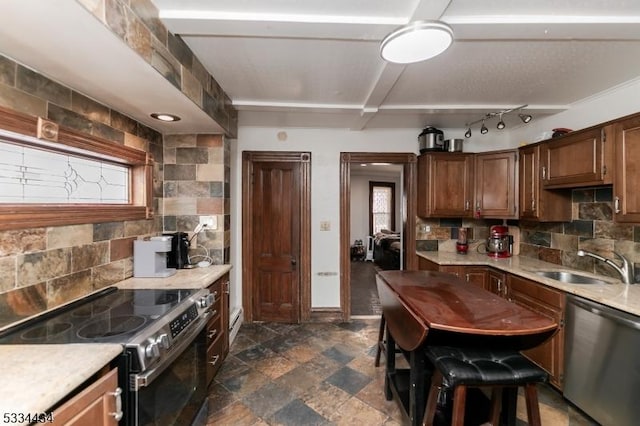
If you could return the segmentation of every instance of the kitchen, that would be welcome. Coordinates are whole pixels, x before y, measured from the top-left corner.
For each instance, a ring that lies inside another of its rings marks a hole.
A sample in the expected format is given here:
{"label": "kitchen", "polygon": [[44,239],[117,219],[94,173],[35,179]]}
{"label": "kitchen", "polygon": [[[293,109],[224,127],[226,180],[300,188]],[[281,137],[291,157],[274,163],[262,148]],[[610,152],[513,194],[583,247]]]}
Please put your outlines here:
{"label": "kitchen", "polygon": [[[427,101],[420,101],[404,113],[382,108],[375,118],[381,123],[362,131],[342,130],[353,127],[355,121],[325,128],[320,124],[328,115],[347,120],[354,115],[364,119],[377,114],[344,104],[337,113],[329,108],[308,112],[308,105],[295,113],[309,122],[264,121],[274,111],[288,106],[272,104],[259,117],[254,105],[243,105],[241,98],[231,101],[217,85],[205,99],[209,108],[194,107],[206,103],[198,97],[196,72],[181,75],[177,43],[162,51],[147,29],[158,25],[152,11],[161,3],[81,1],[50,5],[38,4],[40,12],[34,16],[8,1],[1,15],[13,22],[3,22],[2,105],[31,115],[45,117],[70,127],[152,152],[154,159],[154,218],[46,227],[25,226],[17,230],[2,231],[2,291],[29,302],[29,313],[57,305],[131,277],[132,240],[167,231],[194,232],[194,218],[204,212],[217,216],[218,228],[197,236],[218,264],[232,264],[230,312],[242,307],[241,195],[241,152],[247,150],[301,150],[312,152],[312,198],[311,261],[310,308],[313,313],[341,313],[339,269],[339,153],[345,151],[418,153],[417,135],[428,123],[444,129],[447,137],[463,138],[465,124],[516,102],[494,97],[486,92],[470,102],[485,105],[446,122],[444,116],[422,113]],[[599,76],[598,84],[568,101],[537,101],[531,92],[517,103],[555,104],[530,109],[535,119],[525,127],[509,121],[506,133],[492,129],[482,137],[477,126],[471,139],[466,141],[465,151],[481,151],[517,147],[521,142],[535,140],[544,132],[560,126],[581,129],[638,111],[635,57],[639,55],[625,54],[622,66],[614,67],[622,75],[610,77],[599,68],[589,71]],[[536,229],[528,234],[534,236],[522,243],[529,250],[561,257],[565,251],[549,241],[566,241],[575,235],[555,229]],[[599,232],[595,239],[623,241],[635,252],[634,225],[618,225],[606,219],[596,219]],[[619,49],[637,49],[636,38],[611,47],[592,51],[606,64]],[[160,107],[184,118],[173,124],[156,124],[146,115]],[[201,174],[180,163],[179,157],[194,154],[206,146],[207,162],[198,165]],[[370,69],[381,69],[376,42],[362,45],[372,52]],[[574,199],[575,208],[601,209],[598,199]],[[634,11],[630,8],[627,19],[610,26],[621,32],[633,24]],[[105,15],[105,7],[117,5],[133,22],[125,26],[111,8]],[[83,38],[72,31],[59,32],[59,21],[83,30]],[[419,244],[428,245],[438,237],[417,231]],[[191,188],[171,190],[184,181],[183,176],[189,176]],[[209,183],[209,194],[192,195],[205,182]],[[33,41],[20,37],[22,27],[33,31]],[[382,77],[400,72],[392,66],[387,66]],[[328,231],[319,231],[318,221],[330,222]],[[171,104],[155,94],[167,90]],[[404,73],[424,72],[407,66]],[[256,121],[236,124],[243,117]],[[628,35],[617,33],[616,38],[627,39]],[[567,11],[578,6],[567,3]],[[58,54],[41,54],[40,49]],[[132,80],[134,69],[140,77]],[[513,69],[514,76],[524,70]],[[1,315],[9,311],[2,305]],[[119,64],[130,64],[133,70]]]}

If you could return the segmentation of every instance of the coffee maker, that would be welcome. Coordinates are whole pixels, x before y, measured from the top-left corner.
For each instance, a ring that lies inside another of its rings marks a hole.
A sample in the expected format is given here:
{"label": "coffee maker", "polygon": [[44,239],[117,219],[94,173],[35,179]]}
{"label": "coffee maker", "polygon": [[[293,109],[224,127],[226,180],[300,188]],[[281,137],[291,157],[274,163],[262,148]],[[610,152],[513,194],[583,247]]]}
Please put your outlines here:
{"label": "coffee maker", "polygon": [[504,258],[512,256],[512,240],[507,226],[501,225],[495,225],[490,228],[490,234],[487,240],[486,246],[487,248],[487,253],[490,257],[499,258]]}
{"label": "coffee maker", "polygon": [[183,232],[175,232],[177,233],[162,234],[165,236],[171,237],[171,250],[166,253],[167,265],[169,268],[184,269],[193,267],[190,263],[188,253],[189,253],[190,241],[187,233]]}
{"label": "coffee maker", "polygon": [[176,269],[167,267],[167,255],[171,250],[171,237],[167,236],[159,236],[144,240],[134,240],[133,273],[134,277],[151,277],[162,278],[171,276],[176,273]]}

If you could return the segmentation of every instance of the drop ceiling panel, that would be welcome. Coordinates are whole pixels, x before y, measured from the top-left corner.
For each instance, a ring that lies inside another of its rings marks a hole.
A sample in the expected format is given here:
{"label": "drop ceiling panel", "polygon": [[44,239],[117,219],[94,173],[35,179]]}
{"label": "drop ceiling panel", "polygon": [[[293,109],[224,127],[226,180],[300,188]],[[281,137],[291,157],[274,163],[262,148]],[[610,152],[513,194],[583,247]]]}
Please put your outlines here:
{"label": "drop ceiling panel", "polygon": [[605,42],[599,41],[557,41],[553,42],[533,41],[478,41],[456,43],[442,55],[431,60],[408,66],[386,98],[384,104],[495,104],[500,105],[527,104],[568,104],[636,77],[640,68],[640,42],[630,41]]}
{"label": "drop ceiling panel", "polygon": [[349,103],[363,103],[372,81],[383,62],[377,53],[378,49],[377,43],[356,41],[312,40],[217,37],[200,37],[186,36],[184,40],[212,73],[220,84],[234,100],[246,100],[336,104]]}

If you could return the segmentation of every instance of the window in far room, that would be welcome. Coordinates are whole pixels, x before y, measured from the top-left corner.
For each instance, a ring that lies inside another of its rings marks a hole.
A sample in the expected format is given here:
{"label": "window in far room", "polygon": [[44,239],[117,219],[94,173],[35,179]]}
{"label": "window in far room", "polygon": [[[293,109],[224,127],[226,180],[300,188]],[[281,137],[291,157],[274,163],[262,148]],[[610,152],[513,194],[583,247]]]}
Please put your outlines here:
{"label": "window in far room", "polygon": [[393,230],[395,222],[395,184],[387,182],[375,182],[371,181],[369,187],[370,234],[373,235],[383,230]]}

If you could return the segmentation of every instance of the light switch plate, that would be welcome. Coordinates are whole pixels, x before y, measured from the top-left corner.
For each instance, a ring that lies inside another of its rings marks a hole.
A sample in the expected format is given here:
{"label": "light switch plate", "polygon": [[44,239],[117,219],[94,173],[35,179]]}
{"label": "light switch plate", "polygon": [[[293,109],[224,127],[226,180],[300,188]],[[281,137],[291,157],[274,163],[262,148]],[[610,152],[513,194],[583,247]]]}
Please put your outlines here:
{"label": "light switch plate", "polygon": [[330,221],[321,221],[320,224],[320,230],[323,231],[330,231],[331,227],[331,225]]}

